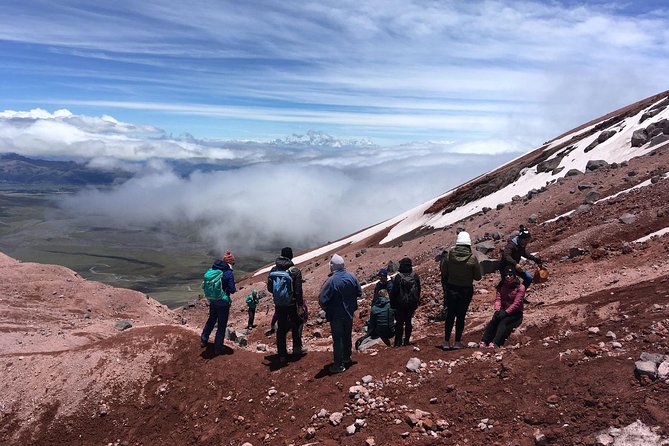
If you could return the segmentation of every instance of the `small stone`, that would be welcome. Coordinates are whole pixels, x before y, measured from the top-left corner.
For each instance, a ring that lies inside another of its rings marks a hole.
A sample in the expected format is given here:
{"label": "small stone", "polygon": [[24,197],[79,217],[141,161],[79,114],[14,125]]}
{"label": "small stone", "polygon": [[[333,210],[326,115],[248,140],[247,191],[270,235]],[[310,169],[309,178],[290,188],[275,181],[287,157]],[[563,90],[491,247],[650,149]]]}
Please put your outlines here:
{"label": "small stone", "polygon": [[276,389],[273,388],[268,391],[268,395],[271,396],[276,395],[278,393]]}
{"label": "small stone", "polygon": [[338,425],[342,422],[343,416],[344,415],[340,412],[335,412],[331,414],[329,418],[329,422],[334,426]]}
{"label": "small stone", "polygon": [[616,334],[611,331],[609,331],[606,333],[606,337],[612,339],[616,339]]}
{"label": "small stone", "polygon": [[591,327],[589,328],[588,329],[588,333],[591,334],[599,334],[600,330],[598,327]]}
{"label": "small stone", "polygon": [[354,424],[347,426],[346,431],[347,431],[347,435],[351,435],[355,434],[356,430],[356,428],[355,424]]}
{"label": "small stone", "polygon": [[603,433],[599,435],[598,435],[596,439],[596,445],[599,446],[610,446],[614,444],[614,438],[608,434],[607,433]]}
{"label": "small stone", "polygon": [[434,397],[430,399],[430,403],[432,404],[436,404],[438,401],[439,400],[435,397]]}
{"label": "small stone", "polygon": [[376,443],[374,438],[372,437],[368,437],[365,441],[365,446],[376,446]]}
{"label": "small stone", "polygon": [[323,408],[322,408],[317,415],[318,418],[323,418],[328,417],[329,414],[327,410]]}
{"label": "small stone", "polygon": [[655,362],[647,361],[635,361],[635,372],[638,377],[647,376],[654,379],[657,374],[657,366]]}
{"label": "small stone", "polygon": [[669,360],[665,360],[664,362],[660,363],[657,370],[657,374],[660,379],[664,379],[669,378]]}
{"label": "small stone", "polygon": [[554,394],[547,398],[547,402],[550,404],[557,404],[559,401],[560,400],[558,396]]}
{"label": "small stone", "polygon": [[363,384],[368,384],[372,382],[373,380],[373,379],[372,375],[367,375],[363,377],[362,378],[361,380]]}
{"label": "small stone", "polygon": [[308,427],[305,435],[305,439],[309,440],[314,438],[316,434],[316,432],[315,428],[311,427]]}
{"label": "small stone", "polygon": [[406,369],[413,372],[417,372],[421,367],[421,362],[419,359],[414,357],[414,358],[409,359],[409,360],[406,365]]}
{"label": "small stone", "polygon": [[120,331],[123,331],[132,327],[132,325],[130,321],[126,320],[119,320],[114,324],[114,328]]}
{"label": "small stone", "polygon": [[620,349],[622,348],[622,344],[619,342],[615,341],[611,343],[612,348],[616,349]]}
{"label": "small stone", "polygon": [[548,441],[548,438],[543,434],[539,432],[534,435],[535,446],[543,446],[547,445]]}

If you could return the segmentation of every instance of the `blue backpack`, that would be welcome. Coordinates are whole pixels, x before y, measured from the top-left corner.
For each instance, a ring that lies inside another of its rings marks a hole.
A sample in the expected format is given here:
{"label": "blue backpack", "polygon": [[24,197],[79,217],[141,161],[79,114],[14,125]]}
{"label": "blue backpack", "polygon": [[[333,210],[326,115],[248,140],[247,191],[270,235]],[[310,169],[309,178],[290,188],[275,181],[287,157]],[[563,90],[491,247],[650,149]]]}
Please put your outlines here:
{"label": "blue backpack", "polygon": [[293,296],[293,279],[288,271],[277,270],[269,273],[269,279],[272,284],[272,291],[274,304],[277,306],[287,306],[293,304],[292,294]]}
{"label": "blue backpack", "polygon": [[222,279],[223,271],[216,269],[209,269],[204,275],[204,280],[201,285],[204,291],[205,296],[210,300],[217,300],[222,299],[230,301],[229,296],[223,291],[222,286]]}

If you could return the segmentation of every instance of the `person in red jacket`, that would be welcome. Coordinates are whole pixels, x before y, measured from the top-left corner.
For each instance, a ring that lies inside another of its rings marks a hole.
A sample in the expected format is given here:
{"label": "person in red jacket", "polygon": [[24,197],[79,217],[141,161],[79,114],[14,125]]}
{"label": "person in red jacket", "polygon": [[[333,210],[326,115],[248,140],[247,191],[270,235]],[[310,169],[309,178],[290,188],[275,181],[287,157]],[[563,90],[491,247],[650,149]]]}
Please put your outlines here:
{"label": "person in red jacket", "polygon": [[495,312],[491,320],[486,327],[483,338],[479,345],[482,347],[496,348],[502,346],[514,328],[518,327],[522,323],[523,315],[523,301],[525,294],[525,286],[521,283],[512,266],[508,265],[502,272],[503,278],[500,282],[497,287],[495,306]]}

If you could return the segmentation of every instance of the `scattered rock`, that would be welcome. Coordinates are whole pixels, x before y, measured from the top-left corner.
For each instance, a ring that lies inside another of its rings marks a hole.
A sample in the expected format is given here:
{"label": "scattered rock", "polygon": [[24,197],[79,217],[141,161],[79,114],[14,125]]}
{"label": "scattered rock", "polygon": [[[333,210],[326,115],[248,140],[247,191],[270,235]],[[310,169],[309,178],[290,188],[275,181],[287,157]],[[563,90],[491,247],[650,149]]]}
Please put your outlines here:
{"label": "scattered rock", "polygon": [[333,426],[337,426],[338,425],[342,422],[343,418],[343,414],[340,412],[334,412],[329,416],[329,421]]}
{"label": "scattered rock", "polygon": [[610,166],[608,162],[604,160],[589,160],[586,165],[586,171],[594,171],[603,168]]}
{"label": "scattered rock", "polygon": [[657,364],[654,362],[641,360],[635,362],[635,373],[639,379],[643,376],[647,376],[653,379],[657,378]]}
{"label": "scattered rock", "polygon": [[316,432],[315,428],[311,427],[308,427],[305,435],[305,439],[309,440],[314,438],[316,434]]}
{"label": "scattered rock", "polygon": [[406,365],[406,369],[413,372],[417,372],[421,367],[421,363],[420,359],[414,357],[414,358],[409,359],[409,360]]}
{"label": "scattered rock", "polygon": [[627,224],[631,224],[635,223],[637,219],[634,215],[629,213],[625,213],[619,217],[619,221],[622,223]]}
{"label": "scattered rock", "polygon": [[354,424],[347,426],[346,431],[347,431],[347,435],[352,435],[356,433],[356,425]]}
{"label": "scattered rock", "polygon": [[120,331],[123,331],[132,327],[132,323],[130,321],[126,320],[119,320],[114,324],[114,328]]}
{"label": "scattered rock", "polygon": [[373,380],[373,379],[372,375],[364,375],[361,380],[363,384],[368,384],[372,382]]}

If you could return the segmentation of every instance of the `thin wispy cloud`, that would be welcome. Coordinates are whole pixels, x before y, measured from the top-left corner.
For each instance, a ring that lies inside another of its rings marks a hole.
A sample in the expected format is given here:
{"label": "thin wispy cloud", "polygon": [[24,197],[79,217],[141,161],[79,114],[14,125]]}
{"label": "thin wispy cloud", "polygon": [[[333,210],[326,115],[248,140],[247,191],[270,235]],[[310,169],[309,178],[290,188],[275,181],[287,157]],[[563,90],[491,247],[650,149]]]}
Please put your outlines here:
{"label": "thin wispy cloud", "polygon": [[[0,23],[0,47],[6,67],[0,72],[8,81],[2,93],[13,108],[44,106],[46,99],[58,107],[78,108],[102,115],[113,102],[121,119],[143,113],[149,122],[170,130],[185,131],[204,115],[211,119],[207,136],[216,136],[215,123],[224,137],[245,137],[258,119],[257,137],[291,133],[301,124],[324,129],[341,137],[379,136],[388,129],[387,142],[420,139],[473,139],[451,115],[466,113],[468,119],[481,120],[485,137],[497,137],[515,125],[509,121],[531,115],[538,117],[525,130],[539,141],[616,107],[666,88],[662,73],[668,70],[669,11],[659,2],[642,2],[631,8],[618,2],[526,1],[338,1],[287,3],[256,1],[236,3],[158,1],[138,2],[121,1],[102,7],[84,1],[40,2],[30,0],[5,2]],[[17,94],[24,85],[22,76],[29,73],[37,76],[42,88]],[[620,91],[617,77],[642,80]],[[603,93],[597,97],[576,94],[594,85]],[[179,124],[164,115],[176,113],[182,117]],[[553,113],[548,110],[566,102]]]}

